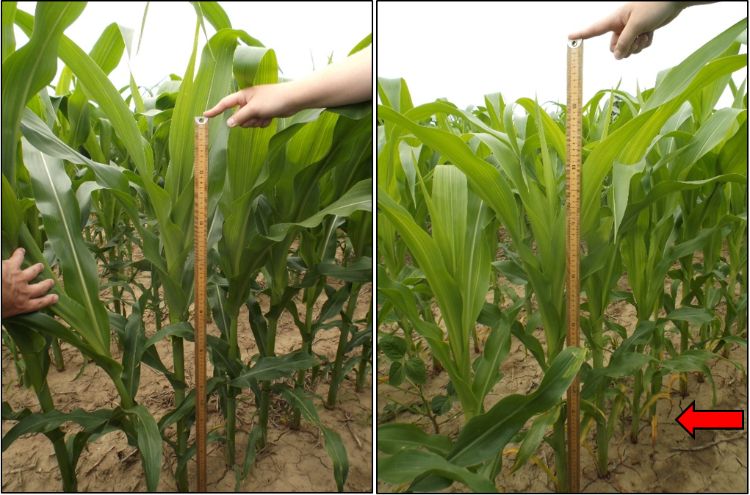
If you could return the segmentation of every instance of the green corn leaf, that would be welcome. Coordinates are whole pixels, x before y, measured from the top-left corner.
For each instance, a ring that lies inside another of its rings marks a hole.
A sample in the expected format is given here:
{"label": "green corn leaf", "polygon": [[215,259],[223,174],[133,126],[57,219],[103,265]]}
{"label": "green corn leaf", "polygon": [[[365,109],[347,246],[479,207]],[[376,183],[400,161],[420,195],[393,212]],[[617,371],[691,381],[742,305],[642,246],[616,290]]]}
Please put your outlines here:
{"label": "green corn leaf", "polygon": [[307,123],[289,139],[286,145],[286,159],[290,176],[296,176],[303,168],[319,161],[329,152],[333,143],[333,138],[338,118],[337,114],[329,112],[322,112],[317,119]]}
{"label": "green corn leaf", "polygon": [[414,294],[404,285],[390,280],[382,268],[378,266],[378,292],[387,298],[389,302],[408,318],[415,328],[427,341],[434,356],[448,372],[454,385],[464,394],[469,390],[469,382],[461,376],[455,364],[450,355],[450,350],[444,339],[442,330],[437,325],[422,320],[414,302]]}
{"label": "green corn leaf", "polygon": [[272,241],[281,241],[292,227],[296,227],[315,228],[326,216],[333,215],[341,217],[345,217],[356,211],[371,211],[372,207],[372,199],[371,195],[372,187],[372,179],[366,179],[359,182],[337,200],[308,218],[300,222],[292,223],[281,223],[271,226],[269,234],[265,237]]}
{"label": "green corn leaf", "polygon": [[640,160],[644,153],[668,118],[674,114],[688,97],[716,79],[746,66],[747,60],[745,56],[735,55],[713,60],[702,67],[684,90],[677,96],[661,106],[645,111],[611,134],[597,145],[584,161],[582,169],[583,178],[581,207],[582,215],[582,231],[585,237],[595,226],[595,220],[599,211],[598,201],[604,177],[609,173],[612,164],[617,160],[625,164],[634,163]]}
{"label": "green corn leaf", "polygon": [[194,119],[197,114],[195,108],[195,102],[189,97],[193,94],[195,64],[198,51],[198,45],[200,22],[197,21],[195,28],[191,54],[189,61],[181,82],[170,125],[170,137],[169,141],[170,153],[170,163],[165,176],[165,189],[170,195],[170,204],[176,204],[182,191],[187,187],[191,171],[193,152],[192,147],[185,148],[185,144],[190,143],[188,139],[194,126]]}
{"label": "green corn leaf", "polygon": [[52,130],[34,113],[27,109],[21,122],[21,129],[24,137],[36,148],[47,155],[74,163],[88,166],[95,175],[100,185],[112,191],[123,205],[136,215],[136,204],[135,199],[132,195],[124,169],[112,164],[99,163],[88,158],[70,147],[53,134]]}
{"label": "green corn leaf", "polygon": [[506,182],[502,179],[498,170],[488,163],[478,158],[460,138],[444,131],[420,126],[409,119],[385,106],[378,106],[378,117],[393,122],[410,131],[426,145],[438,151],[445,156],[466,175],[472,188],[496,213],[507,227],[513,238],[521,239],[517,224],[518,213],[516,203],[511,191]]}
{"label": "green corn leaf", "polygon": [[364,256],[351,263],[345,265],[341,265],[331,262],[323,262],[317,265],[318,272],[322,275],[347,282],[366,282],[372,280],[372,257]]}
{"label": "green corn leaf", "polygon": [[[262,128],[245,129],[237,127],[230,130],[228,146],[227,179],[229,195],[226,200],[232,201],[241,197],[252,190],[262,169],[262,165],[269,151],[269,145],[271,138],[276,132],[276,123],[274,119],[268,127]],[[278,69],[275,52],[270,49],[252,46],[238,48],[234,53],[233,69],[235,78],[240,88],[263,84],[272,84],[278,82]]]}
{"label": "green corn leaf", "polygon": [[557,420],[561,410],[559,406],[540,415],[533,421],[531,426],[524,437],[510,472],[515,472],[522,467],[537,450],[546,432]]}
{"label": "green corn leaf", "polygon": [[[3,319],[3,325],[10,334],[15,344],[20,351],[24,361],[24,383],[28,386],[32,386],[37,394],[41,393],[47,387],[46,378],[49,368],[50,361],[48,349],[49,345],[47,341],[38,333],[32,331],[19,320],[30,315],[20,315],[9,319]],[[3,448],[4,450],[6,440],[4,436],[3,441]]]}
{"label": "green corn leaf", "polygon": [[342,493],[348,475],[349,467],[349,463],[347,453],[340,436],[334,431],[328,428],[323,425],[311,400],[306,396],[304,392],[298,389],[285,387],[282,390],[284,397],[297,408],[301,411],[302,416],[307,420],[316,425],[322,432],[324,436],[325,448],[333,463],[334,475],[338,491]]}
{"label": "green corn leaf", "polygon": [[[29,28],[25,33],[30,36],[28,43],[3,59],[2,80],[2,172],[15,187],[17,146],[20,135],[19,126],[23,110],[29,100],[52,80],[56,73],[58,48],[63,31],[79,17],[85,7],[85,2],[39,2],[36,7],[36,15],[33,17],[21,11],[15,11],[16,20],[27,18]],[[8,27],[3,19],[3,37],[5,42],[6,31],[12,30],[12,26]],[[3,14],[13,14],[12,7],[3,7]]]}
{"label": "green corn leaf", "polygon": [[262,431],[260,427],[256,426],[250,431],[246,445],[245,455],[242,466],[241,474],[237,474],[235,486],[235,492],[239,492],[241,487],[240,486],[241,481],[245,479],[249,474],[254,463],[257,451],[257,446],[262,436]]}
{"label": "green corn leaf", "polygon": [[476,493],[493,493],[498,492],[492,482],[465,468],[449,461],[437,454],[420,450],[407,449],[385,458],[379,458],[377,465],[378,480],[395,484],[408,483],[420,476],[431,474],[439,476],[463,483]]}
{"label": "green corn leaf", "polygon": [[55,410],[42,413],[34,413],[26,416],[22,419],[12,428],[8,432],[2,439],[2,450],[4,451],[18,438],[22,435],[30,433],[47,433],[55,430],[65,423],[70,422],[74,422],[80,425],[85,429],[92,429],[97,427],[112,419],[113,410],[101,409],[93,411],[85,411],[81,409],[76,409],[68,413]]}
{"label": "green corn leaf", "polygon": [[633,227],[637,219],[640,212],[654,203],[659,199],[670,195],[675,192],[687,191],[705,187],[703,186],[719,183],[728,183],[732,182],[740,184],[746,182],[746,176],[738,174],[725,174],[712,177],[708,179],[687,181],[676,181],[668,180],[662,181],[655,185],[643,200],[629,204],[627,212],[621,224],[621,229],[626,230]]}
{"label": "green corn leaf", "polygon": [[714,321],[715,317],[705,308],[682,307],[673,311],[666,316],[666,319],[674,321],[685,321],[695,325],[704,325]]}
{"label": "green corn leaf", "polygon": [[224,10],[219,4],[218,2],[202,1],[200,2],[191,2],[195,8],[200,10],[200,14],[218,31],[227,28],[231,29],[231,22],[228,16]]}
{"label": "green corn leaf", "polygon": [[[239,40],[251,45],[260,43],[243,31],[224,29],[216,33],[208,42],[202,53],[200,65],[193,80],[194,52],[180,87],[171,122],[169,139],[170,157],[170,164],[165,181],[165,188],[170,194],[173,204],[177,204],[180,196],[186,193],[186,189],[192,196],[192,185],[194,126],[194,118],[231,92],[233,59]],[[209,122],[209,159],[212,166],[210,181],[223,183],[223,174],[226,169],[226,143],[227,130],[224,122],[220,119],[214,119]],[[188,222],[190,215],[182,211],[173,211],[173,215],[178,225],[185,230],[189,227]],[[192,204],[183,210],[192,211]],[[210,189],[216,193],[216,185]]]}
{"label": "green corn leaf", "polygon": [[352,49],[348,54],[349,56],[367,47],[372,45],[372,35],[371,33],[366,36],[352,48]]}
{"label": "green corn leaf", "polygon": [[387,107],[391,108],[397,112],[404,113],[414,107],[406,81],[402,78],[396,79],[390,79],[379,77],[377,83],[378,95],[382,103]]}
{"label": "green corn leaf", "polygon": [[513,437],[529,418],[538,413],[547,410],[559,402],[578,371],[586,354],[581,348],[567,347],[553,359],[538,388],[529,396],[512,395],[501,400],[486,413],[470,420],[462,430],[448,458],[451,463],[463,466],[471,466],[483,462],[500,452],[508,441]]}
{"label": "green corn leaf", "polygon": [[494,386],[500,377],[500,366],[510,350],[510,324],[503,318],[499,320],[497,325],[493,327],[485,343],[481,357],[477,358],[475,376],[472,387],[477,397],[484,398]]}
{"label": "green corn leaf", "polygon": [[96,352],[109,357],[109,339],[110,333],[105,309],[99,299],[97,265],[92,255],[83,241],[81,234],[77,229],[80,216],[77,202],[72,190],[70,181],[60,160],[44,155],[27,143],[24,147],[24,161],[31,176],[33,189],[46,229],[54,250],[61,262],[66,292],[78,302],[84,309],[88,325],[77,329]]}
{"label": "green corn leaf", "polygon": [[192,341],[194,334],[192,326],[186,322],[178,322],[180,323],[171,324],[164,327],[157,332],[151,337],[147,339],[143,347],[145,350],[153,346],[157,343],[171,337],[178,337]]}
{"label": "green corn leaf", "polygon": [[[196,389],[193,388],[186,396],[185,399],[172,410],[163,416],[158,422],[159,431],[163,434],[166,429],[171,425],[186,418],[193,419],[195,414],[195,401]],[[206,391],[207,395],[211,394],[220,386],[226,383],[226,379],[222,377],[210,377],[206,383]]]}
{"label": "green corn leaf", "polygon": [[2,2],[2,62],[5,62],[9,55],[15,52],[15,35],[13,29],[14,20],[17,7],[17,2]]}
{"label": "green corn leaf", "polygon": [[118,66],[125,51],[125,41],[120,26],[116,23],[112,23],[106,27],[89,53],[89,57],[97,63],[104,73],[108,75]]}
{"label": "green corn leaf", "polygon": [[716,405],[717,398],[716,391],[716,387],[711,370],[708,365],[709,361],[719,356],[706,350],[696,349],[692,349],[681,353],[679,356],[660,362],[664,369],[673,372],[686,372],[699,371],[705,376],[711,385],[712,389],[712,405]]}
{"label": "green corn leaf", "polygon": [[414,449],[424,449],[435,453],[442,456],[447,455],[451,448],[451,441],[447,436],[439,435],[430,435],[426,433],[417,426],[412,424],[389,423],[378,427],[377,434],[377,449],[386,454],[395,454],[400,451]]}
{"label": "green corn leaf", "polygon": [[[420,267],[424,272],[432,290],[439,302],[455,301],[455,291],[456,284],[450,273],[447,262],[443,257],[437,243],[417,225],[405,209],[396,203],[383,191],[378,192],[378,206],[388,219],[396,228]],[[456,304],[441,304],[441,311],[449,326],[455,329],[460,328],[460,314]]]}
{"label": "green corn leaf", "polygon": [[242,372],[238,377],[231,381],[232,386],[240,388],[250,387],[251,381],[256,380],[263,381],[276,379],[289,376],[295,371],[311,368],[317,361],[314,357],[302,351],[297,352],[278,357],[261,357],[254,366]]}
{"label": "green corn leaf", "polygon": [[[24,218],[23,216],[24,212],[18,199],[13,189],[5,175],[2,175],[2,212],[1,210],[2,220],[3,245],[17,246],[18,244],[19,231]],[[5,259],[10,253],[3,253]]]}
{"label": "green corn leaf", "polygon": [[76,466],[81,454],[87,445],[89,443],[94,441],[104,435],[118,429],[112,424],[106,422],[97,427],[84,430],[68,437],[66,444],[66,448],[69,456],[71,465]]}
{"label": "green corn leaf", "polygon": [[339,315],[350,294],[350,289],[346,284],[344,286],[332,293],[327,293],[327,299],[321,308],[318,318],[316,320],[316,324],[319,325]]}
{"label": "green corn leaf", "polygon": [[145,407],[141,405],[137,405],[133,407],[125,410],[129,417],[133,428],[137,437],[137,442],[146,479],[146,483],[148,491],[156,491],[158,484],[161,470],[162,458],[162,444],[161,437],[157,423]]}
{"label": "green corn leaf", "polygon": [[[144,145],[134,119],[120,95],[97,64],[76,45],[63,35],[60,42],[60,56],[76,75],[80,84],[84,86],[86,94],[100,106],[107,116],[117,134],[142,177],[146,178],[143,184],[163,231],[168,259],[177,259],[177,250],[184,245],[182,236],[168,234],[174,232],[173,223],[168,217],[168,195],[151,181],[153,169],[152,156],[145,151],[150,148]],[[163,277],[162,281],[164,285],[167,299],[171,306],[179,308],[185,305],[185,297],[168,277]],[[19,10],[17,14],[16,22],[27,34],[31,32],[33,21],[31,16]],[[147,252],[151,251],[149,258],[156,266],[160,266],[157,255],[149,249],[148,234],[141,231],[144,238],[144,248]],[[179,239],[179,247],[174,245],[178,241],[170,242],[170,239]]]}
{"label": "green corn leaf", "polygon": [[89,107],[88,102],[82,89],[78,88],[68,97],[68,113],[67,115],[71,125],[68,141],[72,147],[78,147],[87,140],[91,125],[89,118]]}
{"label": "green corn leaf", "polygon": [[[541,128],[545,139],[549,143],[551,147],[557,154],[560,159],[564,160],[566,156],[566,143],[565,132],[558,125],[537,102],[527,98],[521,98],[516,102],[520,105],[525,108],[528,112],[541,120],[542,126]],[[547,146],[542,141],[542,153],[547,153]]]}
{"label": "green corn leaf", "polygon": [[334,478],[339,492],[343,492],[345,483],[348,476],[349,464],[346,450],[339,434],[335,431],[325,427],[321,427],[324,437],[324,446],[334,465]]}
{"label": "green corn leaf", "polygon": [[614,234],[617,238],[618,231],[626,211],[628,204],[629,193],[631,188],[631,183],[632,179],[642,173],[646,165],[646,161],[642,160],[636,164],[622,164],[616,161],[613,165],[612,176],[612,189],[613,193],[612,204],[612,208],[614,216]]}
{"label": "green corn leaf", "polygon": [[124,329],[122,366],[123,370],[122,378],[125,386],[128,390],[131,397],[135,397],[138,391],[140,380],[140,365],[146,341],[145,329],[140,308],[140,302],[133,306],[133,311],[129,316]]}
{"label": "green corn leaf", "polygon": [[[48,315],[40,312],[14,316],[10,319],[5,320],[3,324],[9,329],[11,324],[20,331],[33,336],[39,337],[38,332],[52,338],[57,338],[72,345],[84,355],[93,360],[111,377],[120,377],[122,370],[122,366],[110,357],[99,353],[76,333]],[[62,300],[62,298],[53,307],[58,306]]]}
{"label": "green corn leaf", "polygon": [[648,110],[659,106],[680,94],[689,85],[691,80],[696,77],[701,68],[710,61],[725,53],[727,47],[734,43],[738,36],[747,29],[747,19],[743,19],[730,27],[694,52],[679,64],[668,71],[661,79],[654,92],[645,104],[644,109]]}

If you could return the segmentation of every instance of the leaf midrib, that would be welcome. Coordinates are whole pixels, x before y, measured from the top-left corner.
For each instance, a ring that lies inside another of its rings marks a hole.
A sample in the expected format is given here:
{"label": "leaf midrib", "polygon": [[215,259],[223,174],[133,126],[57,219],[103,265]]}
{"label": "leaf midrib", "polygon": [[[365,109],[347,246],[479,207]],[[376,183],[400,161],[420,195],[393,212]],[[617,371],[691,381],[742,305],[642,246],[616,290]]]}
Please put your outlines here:
{"label": "leaf midrib", "polygon": [[[71,253],[74,259],[76,272],[83,288],[86,289],[87,285],[81,266],[81,262],[78,255],[63,208],[53,180],[50,173],[44,154],[40,153],[40,155],[45,173],[49,181],[55,202],[59,212],[59,216],[62,222],[68,242],[71,248]],[[90,295],[88,290],[83,290],[83,296],[85,300],[85,304],[91,316],[92,322],[96,328],[96,336],[103,348],[103,342],[100,338],[101,330],[91,300]]]}

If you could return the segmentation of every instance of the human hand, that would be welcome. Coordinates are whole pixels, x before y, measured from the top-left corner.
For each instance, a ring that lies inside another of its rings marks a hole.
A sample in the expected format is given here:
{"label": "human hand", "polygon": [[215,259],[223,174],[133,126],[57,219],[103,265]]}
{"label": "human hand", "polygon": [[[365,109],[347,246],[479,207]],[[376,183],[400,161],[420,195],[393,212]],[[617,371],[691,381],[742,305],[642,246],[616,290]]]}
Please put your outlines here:
{"label": "human hand", "polygon": [[618,60],[629,57],[631,54],[638,53],[652,44],[654,31],[672,21],[689,3],[679,2],[632,2],[626,4],[610,15],[587,28],[569,35],[569,39],[586,39],[612,31],[610,49]]}
{"label": "human hand", "polygon": [[285,83],[260,85],[246,88],[225,97],[213,107],[202,114],[207,117],[213,117],[234,106],[240,107],[226,122],[229,127],[241,126],[246,128],[251,127],[267,127],[274,117],[289,117],[298,111],[293,99],[294,87],[293,82],[283,82]]}
{"label": "human hand", "polygon": [[21,269],[25,252],[23,247],[15,250],[9,259],[2,261],[2,317],[6,318],[16,315],[40,310],[57,302],[59,298],[57,294],[46,294],[54,285],[54,280],[48,279],[34,284],[30,283],[42,272],[44,265],[39,263],[25,269]]}

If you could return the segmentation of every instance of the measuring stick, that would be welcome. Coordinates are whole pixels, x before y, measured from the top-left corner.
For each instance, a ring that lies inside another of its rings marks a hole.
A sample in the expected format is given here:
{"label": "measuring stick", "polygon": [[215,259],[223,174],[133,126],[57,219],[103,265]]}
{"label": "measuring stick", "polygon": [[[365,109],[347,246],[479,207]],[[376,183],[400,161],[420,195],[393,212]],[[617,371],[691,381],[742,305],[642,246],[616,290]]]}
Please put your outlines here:
{"label": "measuring stick", "polygon": [[[567,239],[566,259],[567,277],[567,345],[579,347],[579,308],[580,274],[579,254],[580,250],[580,202],[582,127],[581,121],[582,89],[582,39],[568,41],[567,53]],[[568,479],[570,493],[578,493],[580,489],[580,442],[579,438],[580,420],[580,384],[578,374],[567,391]]]}
{"label": "measuring stick", "polygon": [[204,117],[196,117],[195,122],[194,183],[194,241],[195,257],[194,261],[195,313],[194,327],[195,335],[196,422],[197,468],[197,492],[206,492],[206,438],[207,434],[206,379],[206,322],[207,300],[206,296],[207,280],[207,233],[208,159],[208,119]]}

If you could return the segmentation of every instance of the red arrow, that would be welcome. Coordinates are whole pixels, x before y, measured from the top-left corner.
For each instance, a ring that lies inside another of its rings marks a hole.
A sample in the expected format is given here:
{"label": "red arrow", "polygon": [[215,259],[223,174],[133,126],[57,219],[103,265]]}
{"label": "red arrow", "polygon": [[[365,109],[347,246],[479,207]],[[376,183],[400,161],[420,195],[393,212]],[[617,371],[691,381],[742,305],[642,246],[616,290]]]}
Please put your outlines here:
{"label": "red arrow", "polygon": [[695,400],[675,419],[694,439],[696,429],[704,429],[740,430],[744,429],[744,410],[739,410],[735,411],[731,410],[695,410]]}

